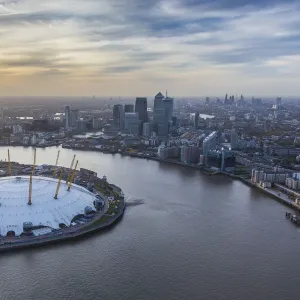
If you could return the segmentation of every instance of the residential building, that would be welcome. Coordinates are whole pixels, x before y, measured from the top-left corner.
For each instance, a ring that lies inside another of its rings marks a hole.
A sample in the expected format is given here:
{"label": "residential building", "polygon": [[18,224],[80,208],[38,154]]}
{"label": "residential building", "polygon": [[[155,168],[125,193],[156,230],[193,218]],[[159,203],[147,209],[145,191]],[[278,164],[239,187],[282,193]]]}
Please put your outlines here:
{"label": "residential building", "polygon": [[71,125],[71,111],[70,106],[65,106],[65,129],[69,129]]}
{"label": "residential building", "polygon": [[214,150],[216,149],[217,141],[217,132],[215,131],[214,130],[211,134],[206,137],[203,141],[203,154],[206,156],[210,150]]}

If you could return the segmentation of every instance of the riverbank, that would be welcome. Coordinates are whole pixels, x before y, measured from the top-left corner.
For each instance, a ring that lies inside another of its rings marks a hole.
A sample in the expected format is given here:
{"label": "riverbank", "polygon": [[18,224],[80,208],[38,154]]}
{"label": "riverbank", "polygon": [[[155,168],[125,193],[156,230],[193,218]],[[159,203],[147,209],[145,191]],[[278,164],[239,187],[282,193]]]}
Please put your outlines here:
{"label": "riverbank", "polygon": [[249,180],[241,176],[226,172],[222,171],[218,171],[210,170],[204,167],[205,166],[200,166],[193,164],[182,163],[182,162],[175,160],[165,160],[154,156],[140,155],[136,153],[121,152],[115,151],[111,151],[102,149],[88,148],[84,149],[75,147],[65,147],[63,144],[63,148],[73,149],[74,150],[89,151],[93,151],[111,154],[119,154],[122,156],[128,156],[128,157],[144,159],[156,161],[169,164],[177,165],[190,168],[201,171],[203,173],[209,176],[216,175],[221,175],[228,176],[232,178],[240,181],[249,186],[253,188],[258,188],[272,198],[283,204],[292,208],[300,212],[300,206],[291,200],[287,198],[285,194],[279,194],[274,191],[270,189],[265,189]]}

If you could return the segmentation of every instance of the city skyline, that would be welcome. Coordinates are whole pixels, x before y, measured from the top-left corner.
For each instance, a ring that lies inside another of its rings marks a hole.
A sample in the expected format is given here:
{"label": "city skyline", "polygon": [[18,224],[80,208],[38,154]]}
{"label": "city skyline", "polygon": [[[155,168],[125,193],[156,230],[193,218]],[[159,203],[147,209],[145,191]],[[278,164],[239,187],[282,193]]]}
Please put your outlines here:
{"label": "city skyline", "polygon": [[208,1],[196,1],[186,0],[170,1],[150,0],[146,1],[130,0],[121,3],[116,0],[89,1],[70,0],[41,2],[37,0],[0,0],[1,47],[0,52],[0,96],[78,96],[82,95],[119,96],[153,95],[153,91],[169,89],[177,97],[217,94],[222,95],[232,90],[235,94],[268,96],[277,95],[295,96],[300,93],[298,86],[300,58],[298,47],[300,34],[298,16],[300,5],[297,1],[251,1],[241,0],[232,2],[224,0]]}

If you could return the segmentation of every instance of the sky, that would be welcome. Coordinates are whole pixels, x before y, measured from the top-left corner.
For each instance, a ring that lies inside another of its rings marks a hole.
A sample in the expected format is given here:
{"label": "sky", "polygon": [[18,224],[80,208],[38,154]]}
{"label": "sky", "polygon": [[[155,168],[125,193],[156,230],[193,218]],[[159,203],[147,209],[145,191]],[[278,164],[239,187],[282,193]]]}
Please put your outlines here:
{"label": "sky", "polygon": [[151,0],[0,0],[0,96],[81,96],[85,95],[108,96],[148,96],[167,89],[172,96],[203,96],[233,94],[241,94],[251,96],[296,96],[300,94],[300,1],[284,0]]}

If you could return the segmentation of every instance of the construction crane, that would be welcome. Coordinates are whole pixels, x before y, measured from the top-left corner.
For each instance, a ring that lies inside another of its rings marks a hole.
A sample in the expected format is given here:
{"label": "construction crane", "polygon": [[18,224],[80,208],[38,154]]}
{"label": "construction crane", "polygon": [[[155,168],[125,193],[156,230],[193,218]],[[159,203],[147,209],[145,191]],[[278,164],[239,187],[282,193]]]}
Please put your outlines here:
{"label": "construction crane", "polygon": [[72,172],[72,170],[75,160],[76,155],[74,155],[71,165],[69,171],[66,182],[68,185],[68,183],[70,180]]}
{"label": "construction crane", "polygon": [[10,151],[8,148],[8,176],[12,175],[11,174],[11,166],[10,155]]}
{"label": "construction crane", "polygon": [[58,183],[57,186],[56,192],[54,198],[54,199],[58,199],[58,195],[61,183],[62,177],[63,177],[63,173],[64,169],[62,167],[61,170]]}
{"label": "construction crane", "polygon": [[76,171],[78,165],[78,161],[77,159],[75,167],[73,171],[73,173],[69,182],[68,189],[67,189],[69,192],[72,185],[72,183],[75,177]]}
{"label": "construction crane", "polygon": [[60,153],[60,151],[59,149],[57,156],[56,162],[54,170],[53,177],[55,177],[57,173],[58,166],[58,162]]}
{"label": "construction crane", "polygon": [[36,147],[34,150],[34,162],[32,171],[32,175],[34,175],[36,167]]}

